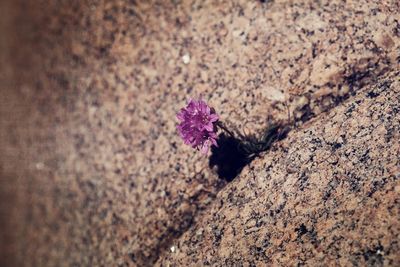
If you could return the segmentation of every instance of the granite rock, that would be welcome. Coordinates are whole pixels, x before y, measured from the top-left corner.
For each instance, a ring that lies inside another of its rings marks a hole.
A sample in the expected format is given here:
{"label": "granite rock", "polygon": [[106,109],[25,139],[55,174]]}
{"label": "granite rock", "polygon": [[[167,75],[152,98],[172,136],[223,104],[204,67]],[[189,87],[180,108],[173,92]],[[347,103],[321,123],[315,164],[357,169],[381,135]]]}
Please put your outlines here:
{"label": "granite rock", "polygon": [[170,244],[196,221],[226,183],[208,165],[208,160],[184,145],[177,135],[175,115],[189,97],[202,95],[231,127],[250,133],[262,131],[271,120],[286,121],[289,115],[299,121],[304,121],[332,107],[378,77],[397,68],[399,55],[399,4],[395,1],[279,1],[123,1],[45,1],[1,0],[1,30],[7,38],[1,38],[0,66],[2,97],[0,101],[0,141],[1,213],[3,253],[11,266],[138,265],[151,265]]}
{"label": "granite rock", "polygon": [[288,138],[275,144],[273,148],[247,167],[240,176],[221,190],[210,208],[200,221],[174,243],[175,251],[166,253],[158,262],[157,266],[264,266],[292,266],[296,265],[319,266],[333,265],[342,266],[356,265],[367,266],[398,266],[400,262],[399,248],[400,226],[400,123],[400,85],[399,72],[395,72],[373,85],[366,86],[352,99],[316,118],[289,134]]}

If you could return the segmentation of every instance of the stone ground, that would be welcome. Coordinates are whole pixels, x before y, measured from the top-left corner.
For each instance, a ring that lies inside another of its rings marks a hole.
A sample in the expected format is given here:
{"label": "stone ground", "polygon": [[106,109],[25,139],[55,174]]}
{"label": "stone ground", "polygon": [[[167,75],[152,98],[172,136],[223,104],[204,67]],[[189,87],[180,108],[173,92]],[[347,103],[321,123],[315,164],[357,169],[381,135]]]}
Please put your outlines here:
{"label": "stone ground", "polygon": [[[54,266],[241,265],[337,264],[399,265],[400,225],[398,221],[400,209],[399,115],[400,5],[397,1],[287,1],[76,1],[43,1],[4,0],[0,4],[0,86],[2,93],[0,100],[0,266]],[[184,146],[176,132],[176,113],[192,96],[201,96],[211,104],[231,128],[257,135],[272,122],[295,125],[289,135],[243,169],[242,173],[230,183],[219,177],[218,167],[209,168],[209,159]]]}
{"label": "stone ground", "polygon": [[317,266],[322,263],[343,266],[359,265],[364,266],[397,266],[400,262],[399,250],[400,216],[400,115],[400,72],[396,72],[372,86],[368,86],[343,104],[290,133],[288,137],[251,164],[240,176],[220,191],[207,213],[195,225],[173,244],[174,252],[170,252],[158,262],[160,266],[176,265],[181,266],[193,266],[216,265],[239,266],[245,262],[253,267],[268,264],[275,266],[292,266],[298,264]]}

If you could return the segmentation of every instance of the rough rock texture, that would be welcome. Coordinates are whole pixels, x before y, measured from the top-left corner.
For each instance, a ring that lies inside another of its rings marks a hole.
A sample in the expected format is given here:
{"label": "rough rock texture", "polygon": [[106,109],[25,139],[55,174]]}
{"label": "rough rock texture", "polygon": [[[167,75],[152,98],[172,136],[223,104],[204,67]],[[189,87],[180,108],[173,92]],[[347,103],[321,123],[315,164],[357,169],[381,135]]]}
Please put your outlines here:
{"label": "rough rock texture", "polygon": [[157,264],[163,266],[259,266],[266,264],[277,266],[292,266],[296,265],[319,266],[333,265],[348,266],[354,265],[369,266],[399,266],[400,262],[400,167],[400,72],[395,72],[375,85],[367,87],[359,92],[357,96],[327,113],[316,118],[289,135],[287,139],[277,144],[267,153],[249,165],[241,175],[221,191],[203,218],[174,244],[174,252],[170,252]]}
{"label": "rough rock texture", "polygon": [[121,1],[45,1],[1,0],[0,72],[2,96],[0,100],[0,199],[1,239],[6,266],[93,266],[144,265],[153,263],[164,250],[198,218],[197,214],[206,208],[225,184],[208,165],[208,160],[182,144],[175,131],[175,114],[190,96],[203,95],[231,125],[247,132],[256,132],[266,126],[269,119],[288,120],[288,111],[301,121],[333,106],[382,74],[393,71],[398,65],[400,40],[399,1],[264,1]]}

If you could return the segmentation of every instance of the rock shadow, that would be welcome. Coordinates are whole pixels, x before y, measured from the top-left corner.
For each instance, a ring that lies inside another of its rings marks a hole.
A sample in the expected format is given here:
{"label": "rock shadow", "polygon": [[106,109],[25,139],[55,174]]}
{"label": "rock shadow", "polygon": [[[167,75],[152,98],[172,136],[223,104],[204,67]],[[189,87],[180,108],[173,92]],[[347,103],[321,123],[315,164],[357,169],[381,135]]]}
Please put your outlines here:
{"label": "rock shadow", "polygon": [[238,175],[246,165],[250,163],[263,152],[269,150],[272,144],[277,141],[284,139],[289,131],[291,127],[280,125],[270,125],[265,131],[264,135],[259,139],[254,136],[247,136],[242,139],[239,139],[224,133],[220,134],[218,138],[218,147],[212,146],[211,151],[211,156],[209,160],[209,167],[212,168],[217,167],[216,170],[220,179],[230,182]]}
{"label": "rock shadow", "polygon": [[242,170],[245,166],[251,162],[255,158],[249,158],[245,152],[240,148],[241,141],[239,139],[226,135],[223,133],[218,136],[218,147],[212,146],[211,151],[211,156],[209,160],[209,164],[210,168],[217,167],[217,173],[220,178],[227,181],[227,182],[231,182]]}

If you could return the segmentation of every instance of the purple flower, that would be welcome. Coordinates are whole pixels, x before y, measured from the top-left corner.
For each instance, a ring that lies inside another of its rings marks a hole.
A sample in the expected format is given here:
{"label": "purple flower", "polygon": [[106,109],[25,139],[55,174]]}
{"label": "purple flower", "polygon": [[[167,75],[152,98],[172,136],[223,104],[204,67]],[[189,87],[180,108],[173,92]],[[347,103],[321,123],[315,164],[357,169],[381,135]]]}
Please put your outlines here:
{"label": "purple flower", "polygon": [[177,115],[177,117],[180,121],[180,123],[177,127],[180,135],[186,144],[190,145],[194,148],[200,150],[203,154],[207,154],[209,147],[212,145],[218,146],[216,140],[217,136],[216,131],[217,129],[215,125],[219,118],[215,111],[208,106],[203,100],[196,100],[190,99],[187,106],[180,111]]}

